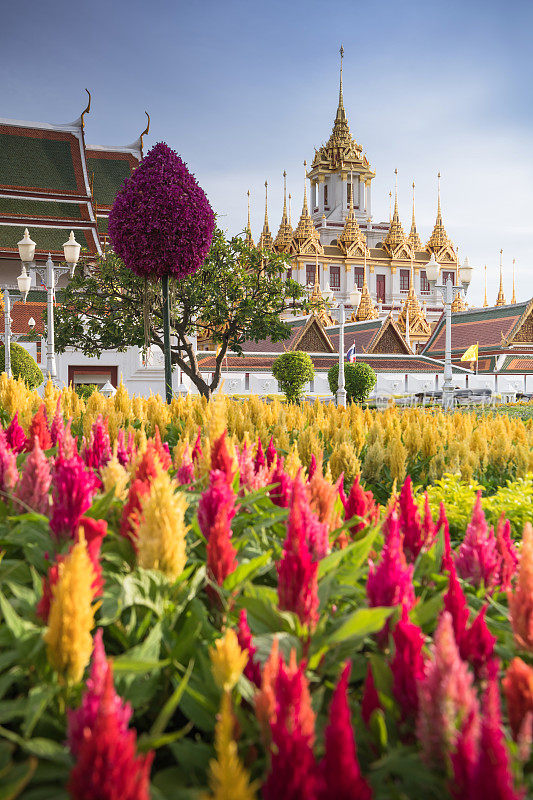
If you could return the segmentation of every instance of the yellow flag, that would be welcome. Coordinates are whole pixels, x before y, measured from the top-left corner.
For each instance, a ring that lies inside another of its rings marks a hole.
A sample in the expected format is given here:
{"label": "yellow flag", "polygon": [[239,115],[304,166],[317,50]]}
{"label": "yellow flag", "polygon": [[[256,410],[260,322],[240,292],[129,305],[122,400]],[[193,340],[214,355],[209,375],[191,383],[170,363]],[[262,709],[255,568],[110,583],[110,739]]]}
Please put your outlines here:
{"label": "yellow flag", "polygon": [[478,343],[470,346],[462,356],[460,361],[469,361],[467,362],[477,361],[478,357]]}

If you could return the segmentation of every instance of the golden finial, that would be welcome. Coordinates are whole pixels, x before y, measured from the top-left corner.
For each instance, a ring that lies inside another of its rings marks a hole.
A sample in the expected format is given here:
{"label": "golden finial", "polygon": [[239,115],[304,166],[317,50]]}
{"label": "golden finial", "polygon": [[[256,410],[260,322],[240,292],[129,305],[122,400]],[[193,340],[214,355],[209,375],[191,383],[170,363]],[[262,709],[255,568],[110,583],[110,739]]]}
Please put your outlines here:
{"label": "golden finial", "polygon": [[291,200],[292,198],[291,193],[289,193],[288,198],[288,207],[289,221],[289,225],[292,225],[291,220]]}
{"label": "golden finial", "polygon": [[426,245],[426,249],[435,253],[437,253],[443,247],[451,243],[444,227],[441,210],[441,198],[440,189],[441,173],[438,171],[438,204],[436,222],[432,233]]}
{"label": "golden finial", "polygon": [[410,233],[408,237],[408,242],[412,250],[413,251],[422,250],[423,246],[419,236],[416,228],[415,213],[415,183],[413,180],[412,187],[413,192],[412,205],[412,223]]}
{"label": "golden finial", "polygon": [[350,204],[349,211],[351,219],[354,215],[354,211],[353,196],[354,192],[353,175],[353,170],[351,170],[350,173]]}
{"label": "golden finial", "polygon": [[140,135],[140,143],[141,159],[143,156],[143,139],[145,135],[148,135],[150,127],[150,116],[146,110],[145,114],[147,118],[147,124],[144,130],[143,131]]}
{"label": "golden finial", "polygon": [[304,162],[304,208],[307,212],[307,176],[306,171],[307,163],[305,159]]}
{"label": "golden finial", "polygon": [[285,169],[283,173],[284,183],[284,200],[283,215],[286,219],[287,215],[287,203],[286,180],[287,174]]}
{"label": "golden finial", "polygon": [[483,306],[484,308],[488,307],[487,294],[487,267],[488,266],[484,265],[485,278],[484,282],[485,284],[484,301]]}
{"label": "golden finial", "polygon": [[280,252],[285,252],[289,249],[293,234],[292,228],[288,220],[287,210],[286,171],[283,172],[284,186],[284,198],[282,218],[278,232],[273,246]]}
{"label": "golden finial", "polygon": [[441,215],[441,197],[440,188],[441,174],[439,170],[438,175],[438,215]]}
{"label": "golden finial", "polygon": [[339,108],[343,108],[343,92],[342,77],[343,63],[344,49],[342,43],[339,51],[340,55],[340,73],[339,96]]}
{"label": "golden finial", "polygon": [[391,223],[392,219],[392,191],[389,191],[389,223]]}
{"label": "golden finial", "polygon": [[90,112],[91,104],[91,92],[86,88],[85,90],[88,95],[88,102],[86,107],[82,113],[80,118],[81,120],[81,126],[83,130],[85,126],[85,123],[84,116]]}
{"label": "golden finial", "polygon": [[250,189],[247,192],[247,224],[245,241],[249,246],[253,247],[254,243],[253,242],[251,231],[250,212]]}
{"label": "golden finial", "polygon": [[498,295],[496,305],[498,306],[502,306],[506,304],[503,288],[503,266],[502,262],[503,250],[502,248],[500,251],[500,263],[499,267],[500,271],[500,282]]}
{"label": "golden finial", "polygon": [[268,183],[266,179],[265,181],[265,213],[264,223],[268,228]]}
{"label": "golden finial", "polygon": [[511,304],[516,304],[515,285],[515,263],[516,259],[513,258],[513,291],[512,295]]}

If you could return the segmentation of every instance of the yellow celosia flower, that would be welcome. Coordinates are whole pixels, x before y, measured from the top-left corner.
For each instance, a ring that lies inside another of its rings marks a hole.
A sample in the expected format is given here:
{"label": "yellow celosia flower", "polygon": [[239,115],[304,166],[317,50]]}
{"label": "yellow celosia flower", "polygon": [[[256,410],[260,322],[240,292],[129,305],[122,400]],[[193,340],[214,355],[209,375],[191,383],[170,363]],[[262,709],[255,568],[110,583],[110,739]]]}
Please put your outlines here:
{"label": "yellow celosia flower", "polygon": [[238,641],[236,633],[233,629],[228,628],[222,637],[216,640],[213,647],[209,651],[212,671],[215,681],[220,688],[226,691],[231,691],[238,681],[247,663],[248,657],[248,650],[241,650]]}
{"label": "yellow celosia flower", "polygon": [[81,681],[85,668],[89,662],[93,647],[91,632],[94,625],[93,583],[95,576],[83,534],[58,568],[59,578],[52,590],[53,599],[51,603],[47,630],[44,636],[49,662],[67,683],[77,683]]}
{"label": "yellow celosia flower", "polygon": [[101,469],[101,477],[105,492],[109,492],[113,488],[115,497],[121,500],[125,500],[128,493],[127,487],[130,477],[129,473],[120,463],[116,455]]}
{"label": "yellow celosia flower", "polygon": [[184,494],[174,491],[174,485],[168,473],[161,470],[152,481],[149,494],[142,501],[142,520],[137,532],[138,563],[142,568],[159,570],[170,578],[175,580],[182,572],[186,562],[186,539],[187,527],[184,521],[184,516],[188,505]]}
{"label": "yellow celosia flower", "polygon": [[202,794],[202,800],[254,800],[256,794],[257,782],[251,783],[249,774],[242,764],[239,758],[236,743],[233,738],[234,720],[231,704],[231,699],[229,693],[224,693],[215,729],[215,744],[216,760],[211,760],[209,771],[209,783],[211,794]]}

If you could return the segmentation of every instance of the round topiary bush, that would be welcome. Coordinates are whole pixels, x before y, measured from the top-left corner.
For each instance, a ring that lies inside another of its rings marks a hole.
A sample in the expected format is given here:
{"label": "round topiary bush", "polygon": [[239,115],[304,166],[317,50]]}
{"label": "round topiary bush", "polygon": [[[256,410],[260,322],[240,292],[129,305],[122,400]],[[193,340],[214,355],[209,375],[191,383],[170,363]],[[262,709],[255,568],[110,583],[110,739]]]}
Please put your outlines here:
{"label": "round topiary bush", "polygon": [[278,380],[281,390],[285,395],[289,402],[299,402],[303,394],[303,389],[306,383],[314,378],[314,370],[312,361],[308,353],[300,351],[289,351],[277,357],[273,365],[273,376]]}
{"label": "round topiary bush", "polygon": [[[41,370],[34,359],[25,348],[17,344],[12,343],[10,347],[11,361],[11,368],[13,377],[23,379],[30,389],[34,389],[41,385],[43,381],[43,374]],[[0,347],[0,365],[3,371],[5,371],[5,349],[3,343]]]}
{"label": "round topiary bush", "polygon": [[[348,401],[365,402],[376,383],[376,375],[373,369],[367,364],[363,362],[357,362],[356,364],[344,364],[345,380],[345,386]],[[328,380],[330,391],[334,394],[338,391],[339,364],[335,364],[328,372]]]}

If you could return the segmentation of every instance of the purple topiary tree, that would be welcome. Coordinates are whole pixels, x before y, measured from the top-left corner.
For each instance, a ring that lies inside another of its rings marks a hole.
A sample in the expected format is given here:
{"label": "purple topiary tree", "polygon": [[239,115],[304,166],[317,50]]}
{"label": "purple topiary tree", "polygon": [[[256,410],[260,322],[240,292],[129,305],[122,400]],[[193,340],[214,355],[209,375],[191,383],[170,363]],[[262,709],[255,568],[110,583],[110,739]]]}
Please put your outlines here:
{"label": "purple topiary tree", "polygon": [[114,250],[122,259],[127,267],[140,276],[148,279],[166,276],[181,278],[193,273],[202,265],[210,246],[215,226],[214,215],[205,194],[176,152],[161,141],[153,147],[127,180],[117,195],[109,216],[109,232]]}

